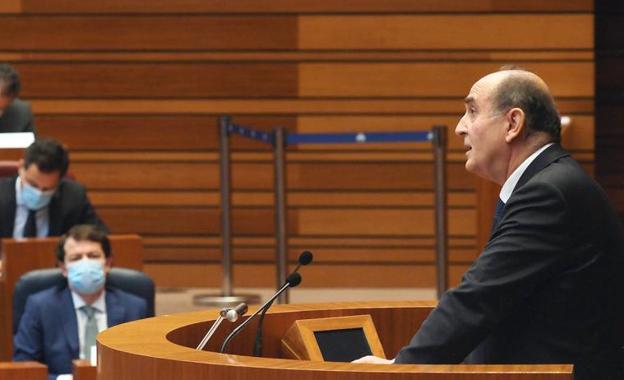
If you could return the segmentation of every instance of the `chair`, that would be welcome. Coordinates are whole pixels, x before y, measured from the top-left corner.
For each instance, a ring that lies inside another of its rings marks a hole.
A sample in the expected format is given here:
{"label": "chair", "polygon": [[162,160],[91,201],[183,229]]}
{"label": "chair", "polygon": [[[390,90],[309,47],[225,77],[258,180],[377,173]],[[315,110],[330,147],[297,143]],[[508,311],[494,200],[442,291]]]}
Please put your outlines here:
{"label": "chair", "polygon": [[0,177],[5,177],[17,175],[18,171],[18,161],[17,161],[0,160]]}
{"label": "chair", "polygon": [[[66,280],[59,268],[50,268],[31,271],[21,276],[14,289],[13,296],[13,334],[16,334],[21,317],[23,313],[28,296],[42,290],[56,286],[65,286]],[[136,270],[124,268],[111,268],[106,281],[107,285],[117,288],[137,296],[146,300],[148,316],[154,316],[154,309],[155,287],[153,280],[144,273]]]}

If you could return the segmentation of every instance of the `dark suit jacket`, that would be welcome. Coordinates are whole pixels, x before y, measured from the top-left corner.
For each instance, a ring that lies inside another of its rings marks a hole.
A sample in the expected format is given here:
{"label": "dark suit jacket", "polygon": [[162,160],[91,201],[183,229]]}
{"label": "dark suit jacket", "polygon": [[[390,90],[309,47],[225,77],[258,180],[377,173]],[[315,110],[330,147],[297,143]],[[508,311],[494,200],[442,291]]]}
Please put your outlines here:
{"label": "dark suit jacket", "polygon": [[0,133],[5,132],[32,132],[36,134],[36,131],[30,106],[29,106],[28,102],[15,98],[11,103],[4,111],[0,119]]}
{"label": "dark suit jacket", "polygon": [[[68,286],[47,289],[32,295],[27,300],[24,313],[20,321],[19,327],[14,339],[14,361],[25,361],[32,360],[41,362],[47,365],[50,379],[54,379],[58,374],[72,373],[72,360],[79,358],[79,344],[77,320],[70,290]],[[122,323],[147,317],[147,306],[145,300],[118,289],[107,287],[105,297],[108,327],[111,327]]]}
{"label": "dark suit jacket", "polygon": [[[67,179],[62,179],[49,205],[49,231],[48,236],[59,236],[65,233],[73,226],[77,224],[95,224],[107,230],[106,226],[97,215],[87,196],[85,188],[80,184],[74,181]],[[0,179],[0,237],[12,237],[15,222],[16,202],[15,185],[16,177],[12,178],[4,178]]]}
{"label": "dark suit jacket", "polygon": [[458,363],[464,360],[469,363],[575,363],[576,379],[622,378],[620,350],[624,342],[622,334],[624,320],[622,311],[624,274],[624,240],[622,227],[604,192],[560,146],[556,144],[543,151],[529,166],[520,179],[506,205],[502,218],[481,255],[464,275],[459,286],[447,292],[410,342],[397,356],[396,363]]}

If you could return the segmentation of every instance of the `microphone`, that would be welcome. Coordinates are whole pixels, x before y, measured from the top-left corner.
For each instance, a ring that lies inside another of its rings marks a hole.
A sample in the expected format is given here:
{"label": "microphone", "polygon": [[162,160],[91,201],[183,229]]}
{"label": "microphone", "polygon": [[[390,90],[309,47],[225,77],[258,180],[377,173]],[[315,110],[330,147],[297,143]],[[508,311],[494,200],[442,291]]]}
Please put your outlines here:
{"label": "microphone", "polygon": [[313,254],[309,251],[306,250],[301,253],[298,259],[298,263],[293,273],[298,271],[301,266],[303,266],[307,265],[311,263],[313,259]]}
{"label": "microphone", "polygon": [[[272,305],[272,302],[262,310],[257,327],[256,336],[254,342],[253,352],[253,356],[260,357],[262,354],[262,345],[263,335],[262,331],[263,327],[263,322],[265,315],[268,310]],[[313,259],[313,254],[309,251],[306,250],[301,253],[298,259],[298,263],[293,273],[298,273],[299,267],[307,265],[311,263]]]}
{"label": "microphone", "polygon": [[241,332],[243,328],[259,313],[265,308],[269,305],[282,293],[289,287],[295,287],[299,285],[301,281],[301,275],[295,272],[288,276],[285,284],[267,301],[257,310],[238,326],[226,337],[220,349],[220,353],[224,353],[227,346],[232,339]]}
{"label": "microphone", "polygon": [[219,317],[215,321],[206,334],[202,339],[196,348],[196,350],[203,350],[222,322],[225,318],[231,322],[235,322],[238,318],[246,313],[248,309],[247,303],[241,303],[232,309],[226,308],[221,309],[219,313]]}
{"label": "microphone", "polygon": [[241,303],[232,309],[229,309],[225,314],[224,318],[230,321],[231,322],[236,322],[240,316],[242,316],[246,313],[248,309],[248,305],[245,303]]}

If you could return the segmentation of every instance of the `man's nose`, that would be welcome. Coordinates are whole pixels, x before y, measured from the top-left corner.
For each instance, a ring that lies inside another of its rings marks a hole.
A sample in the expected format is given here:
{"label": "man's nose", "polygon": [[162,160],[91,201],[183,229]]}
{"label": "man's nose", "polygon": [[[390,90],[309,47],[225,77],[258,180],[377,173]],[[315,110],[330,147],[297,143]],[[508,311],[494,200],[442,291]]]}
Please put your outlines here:
{"label": "man's nose", "polygon": [[457,136],[461,136],[465,134],[466,132],[466,128],[464,124],[463,117],[459,120],[459,121],[455,129],[455,133]]}

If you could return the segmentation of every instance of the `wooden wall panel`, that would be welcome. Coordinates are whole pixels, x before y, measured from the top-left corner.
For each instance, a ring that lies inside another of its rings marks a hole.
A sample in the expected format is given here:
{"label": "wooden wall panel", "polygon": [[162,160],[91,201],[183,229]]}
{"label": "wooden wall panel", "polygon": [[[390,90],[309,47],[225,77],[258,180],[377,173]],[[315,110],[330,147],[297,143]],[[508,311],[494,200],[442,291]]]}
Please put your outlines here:
{"label": "wooden wall panel", "polygon": [[[160,286],[220,286],[218,115],[231,114],[236,122],[266,131],[280,125],[295,133],[428,130],[434,124],[449,125],[448,181],[449,185],[449,250],[453,282],[479,252],[480,212],[490,200],[477,197],[477,179],[465,171],[463,145],[452,132],[463,111],[463,98],[475,80],[506,63],[516,63],[543,76],[555,94],[561,112],[573,118],[563,142],[591,173],[594,169],[594,5],[592,0],[471,1],[275,0],[158,0],[80,1],[16,0],[0,4],[1,23],[0,60],[10,61],[23,75],[23,97],[31,101],[40,135],[58,137],[71,148],[71,172],[88,187],[91,199],[114,232],[140,232],[145,240],[147,269]],[[304,249],[316,252],[315,268],[307,271],[306,286],[434,286],[432,153],[428,144],[402,144],[289,146],[287,171],[290,262]],[[235,286],[272,286],[274,281],[273,174],[270,146],[236,137],[232,138]],[[606,145],[617,131],[612,128],[598,137]],[[602,179],[616,185],[619,177],[606,174]],[[618,185],[609,187],[621,199]],[[610,120],[615,126],[620,119],[617,115]]]}
{"label": "wooden wall panel", "polygon": [[[402,209],[325,209],[316,208],[289,210],[288,215],[289,224],[288,231],[293,237],[304,236],[362,236],[396,236],[425,235],[432,236],[434,232],[433,210],[429,209],[406,210]],[[100,208],[102,216],[109,223],[112,231],[121,234],[133,231],[142,234],[161,234],[165,233],[181,235],[216,235],[220,234],[219,212],[217,208],[178,207],[174,208],[157,207],[133,208]],[[274,227],[274,211],[270,208],[233,209],[233,233],[242,236],[272,236]],[[450,221],[449,233],[453,235],[473,235],[475,231],[475,210],[449,210]]]}
{"label": "wooden wall panel", "polygon": [[[433,185],[433,170],[429,162],[409,163],[391,161],[374,163],[351,162],[325,163],[290,163],[287,167],[287,188],[294,190],[320,190],[324,191],[357,189],[361,188],[380,191],[408,189],[413,190],[431,190]],[[218,162],[183,162],[179,163],[167,162],[89,162],[85,163],[75,160],[70,167],[71,172],[92,189],[156,190],[189,189],[218,189]],[[273,186],[273,167],[271,161],[262,163],[234,163],[232,167],[232,181],[235,188],[241,190],[271,190]],[[466,190],[474,189],[474,178],[463,169],[463,163],[449,163],[449,187],[453,190],[461,189]]]}
{"label": "wooden wall panel", "polygon": [[299,24],[299,47],[303,49],[347,49],[370,50],[419,49],[451,50],[456,49],[500,49],[504,50],[535,49],[591,49],[593,45],[593,17],[588,14],[555,14],[536,17],[532,14],[512,15],[491,14],[487,15],[362,15],[301,16]]}
{"label": "wooden wall panel", "polygon": [[22,16],[4,17],[0,29],[1,33],[14,36],[14,38],[0,40],[0,49],[19,51],[27,50],[48,51],[122,51],[169,50],[177,51],[192,50],[259,50],[264,49],[279,50],[292,50],[296,48],[296,18],[292,16],[270,16],[266,17],[250,16],[212,16],[187,14],[177,15],[139,17],[112,15],[104,16],[100,15],[94,16],[81,15],[75,16]]}
{"label": "wooden wall panel", "polygon": [[[363,63],[304,63],[299,66],[299,95],[303,97],[397,97],[415,97],[419,96],[442,97],[462,97],[466,95],[472,84],[486,73],[495,71],[506,62],[489,63]],[[535,72],[545,80],[556,97],[592,97],[594,93],[593,79],[594,69],[592,62],[558,62],[554,63],[539,63],[522,65],[527,69]]]}
{"label": "wooden wall panel", "polygon": [[165,99],[174,98],[231,97],[250,98],[295,96],[297,90],[296,65],[281,63],[174,63],[126,63],[122,62],[108,63],[50,63],[46,65],[26,63],[15,64],[24,82],[23,97],[40,98],[156,98]]}
{"label": "wooden wall panel", "polygon": [[21,8],[24,12],[41,13],[99,13],[103,12],[126,13],[170,13],[185,12],[234,13],[265,13],[286,12],[291,13],[324,12],[376,13],[417,12],[448,12],[453,13],[494,11],[499,12],[525,12],[529,11],[544,12],[593,12],[593,0],[525,0],[521,2],[513,0],[474,0],[468,3],[463,0],[449,0],[445,1],[433,0],[386,0],[382,2],[377,0],[345,0],[337,2],[332,0],[239,0],[235,1],[213,0],[151,0],[147,8],[143,0],[118,0],[113,2],[106,0],[92,0],[87,2],[79,0],[58,0],[52,3],[46,0],[21,0]]}
{"label": "wooden wall panel", "polygon": [[[68,115],[48,114],[37,117],[37,129],[42,136],[54,136],[63,142],[72,150],[82,151],[107,149],[116,151],[141,150],[168,150],[201,151],[218,149],[218,139],[217,114],[201,115],[176,115],[166,114],[161,116],[153,115],[113,115],[109,116],[95,115]],[[277,125],[293,128],[297,121],[295,117],[243,117],[236,117],[236,122],[245,125],[252,125],[259,130],[269,130]],[[267,147],[248,139],[236,138],[232,140],[232,149],[249,149],[258,150]]]}

